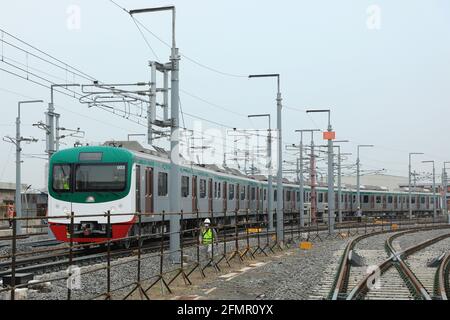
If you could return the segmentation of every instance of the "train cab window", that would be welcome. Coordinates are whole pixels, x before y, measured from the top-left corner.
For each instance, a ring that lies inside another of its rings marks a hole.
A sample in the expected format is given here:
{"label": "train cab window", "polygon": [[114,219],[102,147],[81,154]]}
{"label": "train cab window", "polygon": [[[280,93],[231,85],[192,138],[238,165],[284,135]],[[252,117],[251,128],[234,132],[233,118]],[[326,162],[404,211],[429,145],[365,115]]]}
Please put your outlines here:
{"label": "train cab window", "polygon": [[274,201],[277,201],[277,190],[274,190]]}
{"label": "train cab window", "polygon": [[200,179],[200,198],[205,198],[207,193],[206,190],[206,180],[204,179]]}
{"label": "train cab window", "polygon": [[189,195],[189,177],[187,176],[182,176],[181,185],[181,196],[184,197],[188,197]]}
{"label": "train cab window", "polygon": [[256,198],[256,191],[255,187],[252,187],[251,190],[251,200],[255,200]]}
{"label": "train cab window", "polygon": [[158,196],[167,196],[168,194],[168,174],[164,172],[159,172],[158,175]]}
{"label": "train cab window", "polygon": [[65,192],[70,191],[70,179],[71,169],[70,165],[54,165],[53,168],[53,176],[52,187],[54,191],[59,192]]}
{"label": "train cab window", "polygon": [[368,195],[364,195],[363,198],[363,203],[369,203],[369,196]]}
{"label": "train cab window", "polygon": [[228,198],[229,200],[233,200],[234,198],[235,193],[235,189],[233,184],[230,184],[229,187],[228,194]]}

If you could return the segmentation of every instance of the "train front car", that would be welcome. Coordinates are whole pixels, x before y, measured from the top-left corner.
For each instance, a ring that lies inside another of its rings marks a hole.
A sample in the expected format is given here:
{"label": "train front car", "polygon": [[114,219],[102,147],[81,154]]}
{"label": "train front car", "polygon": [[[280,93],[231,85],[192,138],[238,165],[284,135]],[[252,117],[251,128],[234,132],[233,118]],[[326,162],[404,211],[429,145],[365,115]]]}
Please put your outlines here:
{"label": "train front car", "polygon": [[[133,154],[125,149],[102,146],[96,147],[90,146],[67,149],[57,152],[52,157],[50,162],[48,183],[49,197],[49,205],[48,209],[49,225],[57,240],[68,242],[72,236],[73,243],[89,243],[102,242],[108,239],[119,239],[127,237],[129,231],[135,221],[135,204],[133,200],[135,195],[133,168]],[[71,212],[74,216],[73,227],[73,234],[71,234]],[[108,218],[106,213],[110,212],[111,231],[108,227]]]}

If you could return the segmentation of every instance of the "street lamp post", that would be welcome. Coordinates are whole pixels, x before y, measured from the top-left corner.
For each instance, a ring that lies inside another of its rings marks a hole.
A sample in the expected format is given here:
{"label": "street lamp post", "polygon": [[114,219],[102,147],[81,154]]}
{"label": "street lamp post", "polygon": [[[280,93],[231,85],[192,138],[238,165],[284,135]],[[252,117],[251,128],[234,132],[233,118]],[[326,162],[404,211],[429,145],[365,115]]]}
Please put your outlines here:
{"label": "street lamp post", "polygon": [[374,145],[358,145],[357,148],[357,163],[356,161],[357,167],[357,183],[356,181],[357,187],[357,208],[360,208],[361,210],[360,192],[360,148],[365,147],[374,147]]}
{"label": "street lamp post", "polygon": [[273,230],[273,200],[272,171],[272,153],[271,122],[271,118],[270,114],[257,114],[253,115],[248,115],[249,118],[256,117],[268,117],[269,123],[267,141],[267,164],[266,164],[268,172],[268,189],[267,200],[268,224],[268,228],[270,231]]}
{"label": "street lamp post", "polygon": [[281,113],[282,109],[282,101],[280,87],[280,74],[256,74],[254,75],[249,75],[249,78],[277,77],[277,119],[278,143],[278,159],[277,182],[277,210],[276,208],[277,216],[277,229],[276,227],[277,241],[278,243],[283,242],[284,238],[284,223],[283,202],[284,198],[282,180],[282,115]]}
{"label": "street lamp post", "polygon": [[171,260],[175,263],[180,263],[179,251],[180,249],[180,215],[176,214],[181,212],[181,182],[180,167],[179,145],[180,137],[179,128],[179,65],[180,57],[176,45],[175,34],[176,10],[175,6],[165,6],[163,7],[148,8],[133,10],[129,10],[130,15],[153,12],[171,11],[172,15],[172,43],[170,60],[171,82],[171,129],[170,144],[171,146],[170,161],[171,166],[170,171],[170,181],[169,185],[170,201],[169,207],[172,214],[170,216],[170,242]]}
{"label": "street lamp post", "polygon": [[304,225],[304,190],[303,169],[303,133],[306,132],[310,132],[312,136],[314,132],[321,131],[320,129],[304,129],[300,130],[295,130],[295,132],[300,132],[299,155],[299,222],[301,227],[305,226]]}
{"label": "street lamp post", "polygon": [[[18,102],[18,115],[16,119],[16,137],[15,141],[16,149],[16,180],[15,201],[16,217],[21,219],[22,215],[22,210],[21,187],[21,142],[26,141],[37,142],[36,139],[25,138],[21,136],[20,126],[21,122],[21,105],[23,104],[40,103],[44,102],[41,100],[31,100],[27,101],[22,101]],[[21,234],[21,221],[17,219],[15,226],[15,231],[17,235]]]}
{"label": "street lamp post", "polygon": [[434,160],[431,160],[427,161],[422,161],[422,163],[432,163],[433,172],[432,172],[433,196],[433,216],[435,220],[437,218],[437,214],[436,203],[437,203],[436,199],[436,195],[435,190],[436,192],[435,179],[435,162]]}
{"label": "street lamp post", "polygon": [[316,110],[307,110],[306,113],[328,113],[328,123],[327,132],[324,133],[324,139],[328,140],[328,230],[330,234],[334,232],[334,224],[335,220],[334,213],[334,185],[333,162],[333,140],[335,139],[335,135],[332,129],[330,118],[330,113],[331,113],[329,109],[318,109],[320,110],[314,109]]}
{"label": "street lamp post", "polygon": [[411,184],[411,156],[414,155],[423,155],[423,153],[417,152],[413,152],[409,153],[409,167],[408,171],[409,179],[408,187],[409,203],[409,219],[412,219],[412,203]]}

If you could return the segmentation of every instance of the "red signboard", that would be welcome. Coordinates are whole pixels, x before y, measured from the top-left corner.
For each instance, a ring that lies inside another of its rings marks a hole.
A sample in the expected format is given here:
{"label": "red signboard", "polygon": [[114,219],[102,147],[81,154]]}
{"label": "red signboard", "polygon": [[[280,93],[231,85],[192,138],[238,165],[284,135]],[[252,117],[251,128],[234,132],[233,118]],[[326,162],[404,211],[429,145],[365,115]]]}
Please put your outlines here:
{"label": "red signboard", "polygon": [[331,131],[332,132],[326,131],[324,132],[323,133],[323,139],[326,140],[334,140],[335,138],[335,132]]}

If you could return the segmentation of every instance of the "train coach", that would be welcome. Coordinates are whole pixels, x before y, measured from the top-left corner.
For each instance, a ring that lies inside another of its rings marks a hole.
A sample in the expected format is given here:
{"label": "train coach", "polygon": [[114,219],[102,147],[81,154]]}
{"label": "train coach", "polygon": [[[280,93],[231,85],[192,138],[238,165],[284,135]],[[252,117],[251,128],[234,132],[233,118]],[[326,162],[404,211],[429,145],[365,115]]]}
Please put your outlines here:
{"label": "train coach", "polygon": [[[50,162],[48,183],[49,197],[48,215],[50,227],[57,240],[84,243],[102,242],[108,239],[124,239],[121,244],[127,248],[130,244],[130,240],[125,238],[136,235],[138,231],[136,213],[146,213],[141,218],[141,233],[157,235],[163,227],[166,232],[169,223],[161,223],[161,212],[169,212],[169,188],[170,160],[164,150],[152,150],[146,149],[136,142],[116,142],[98,146],[84,146],[62,150],[53,155]],[[267,219],[268,194],[267,183],[263,177],[249,177],[232,168],[220,168],[214,165],[197,165],[192,164],[181,166],[181,205],[187,225],[195,225],[197,216],[201,218],[211,217],[212,212],[216,223],[233,223],[236,215],[239,219],[248,218],[252,221],[262,221]],[[407,192],[361,191],[361,207],[366,214],[377,214],[383,212],[394,212],[401,213],[407,211]],[[286,181],[283,185],[283,207],[286,212],[298,212],[299,189],[297,184]],[[416,212],[431,212],[433,203],[431,193],[413,193],[413,205]],[[343,189],[340,209],[346,214],[356,211],[356,190]],[[317,209],[319,217],[327,210],[327,188],[317,187]],[[305,203],[310,202],[311,190],[305,186]],[[273,200],[274,209],[278,200],[277,191],[274,183]],[[106,212],[110,212],[111,229],[109,231]],[[73,216],[73,230],[69,229],[71,212]],[[309,220],[308,212],[304,211],[305,221]],[[337,193],[335,200],[337,205]]]}

